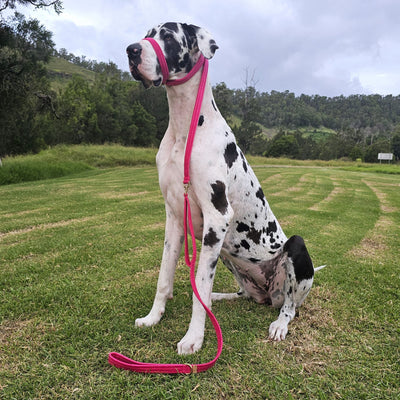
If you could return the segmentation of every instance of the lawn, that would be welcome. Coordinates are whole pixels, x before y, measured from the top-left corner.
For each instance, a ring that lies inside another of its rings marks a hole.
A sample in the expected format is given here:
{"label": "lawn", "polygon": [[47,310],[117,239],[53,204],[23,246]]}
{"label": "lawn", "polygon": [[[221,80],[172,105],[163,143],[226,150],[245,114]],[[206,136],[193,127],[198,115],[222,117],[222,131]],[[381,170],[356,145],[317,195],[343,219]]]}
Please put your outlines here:
{"label": "lawn", "polygon": [[[109,351],[117,351],[141,361],[191,363],[206,362],[213,358],[216,350],[216,341],[212,325],[207,321],[205,344],[198,354],[184,357],[176,355],[176,344],[186,331],[191,316],[191,291],[187,268],[182,259],[177,270],[173,299],[168,303],[166,313],[159,325],[146,329],[134,328],[134,319],[148,313],[153,300],[164,239],[164,207],[158,184],[156,169],[153,165],[113,167],[102,165],[103,169],[87,169],[77,174],[51,179],[0,186],[0,395],[4,399],[382,399],[398,399],[400,395],[400,300],[400,175],[342,169],[338,167],[299,164],[295,166],[258,165],[254,168],[270,204],[288,235],[299,234],[304,237],[315,265],[328,264],[327,268],[317,273],[313,288],[298,316],[290,325],[287,340],[275,344],[267,340],[268,326],[277,316],[277,311],[245,299],[215,303],[213,309],[224,333],[224,350],[215,367],[208,372],[195,375],[143,375],[119,370],[106,363]],[[218,291],[236,291],[235,282],[229,272],[219,264],[214,287]]]}

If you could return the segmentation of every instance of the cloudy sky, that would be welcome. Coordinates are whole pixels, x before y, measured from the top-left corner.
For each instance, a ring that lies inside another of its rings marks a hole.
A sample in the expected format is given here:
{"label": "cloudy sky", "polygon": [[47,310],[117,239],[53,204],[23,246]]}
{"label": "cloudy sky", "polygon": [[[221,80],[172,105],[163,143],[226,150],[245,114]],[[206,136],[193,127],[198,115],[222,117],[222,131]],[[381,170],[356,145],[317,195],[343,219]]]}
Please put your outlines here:
{"label": "cloudy sky", "polygon": [[141,39],[150,28],[162,22],[173,21],[191,23],[205,28],[212,33],[220,48],[210,63],[210,77],[212,84],[225,82],[229,88],[243,88],[247,70],[254,80],[257,90],[264,92],[289,90],[297,95],[302,93],[331,96],[357,94],[400,94],[400,1],[394,0],[182,0],[63,0],[64,10],[60,16],[47,10],[19,9],[26,15],[39,19],[46,28],[51,31],[57,48],[66,48],[69,52],[99,61],[114,61],[122,70],[127,70],[126,46]]}

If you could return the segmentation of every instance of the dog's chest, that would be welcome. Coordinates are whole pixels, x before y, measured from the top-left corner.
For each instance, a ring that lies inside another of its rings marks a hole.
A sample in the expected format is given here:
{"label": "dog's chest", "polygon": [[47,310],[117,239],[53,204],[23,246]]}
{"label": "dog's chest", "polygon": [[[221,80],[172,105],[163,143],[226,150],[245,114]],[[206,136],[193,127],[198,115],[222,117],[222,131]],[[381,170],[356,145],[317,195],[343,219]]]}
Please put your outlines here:
{"label": "dog's chest", "polygon": [[177,140],[165,136],[162,141],[156,158],[158,171],[160,188],[166,202],[172,205],[177,204],[181,205],[182,196],[183,192],[183,175],[184,157],[185,141],[177,139]]}

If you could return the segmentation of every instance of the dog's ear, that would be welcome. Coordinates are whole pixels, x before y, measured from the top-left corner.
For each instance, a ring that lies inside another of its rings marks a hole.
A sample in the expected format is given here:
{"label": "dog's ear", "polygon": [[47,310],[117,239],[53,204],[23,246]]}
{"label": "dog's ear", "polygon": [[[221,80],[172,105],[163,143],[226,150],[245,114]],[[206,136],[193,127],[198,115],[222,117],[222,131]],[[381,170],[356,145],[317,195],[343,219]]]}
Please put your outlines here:
{"label": "dog's ear", "polygon": [[204,29],[194,25],[189,25],[183,24],[187,31],[197,44],[197,48],[201,51],[205,58],[210,59],[214,56],[216,50],[219,48],[209,32]]}

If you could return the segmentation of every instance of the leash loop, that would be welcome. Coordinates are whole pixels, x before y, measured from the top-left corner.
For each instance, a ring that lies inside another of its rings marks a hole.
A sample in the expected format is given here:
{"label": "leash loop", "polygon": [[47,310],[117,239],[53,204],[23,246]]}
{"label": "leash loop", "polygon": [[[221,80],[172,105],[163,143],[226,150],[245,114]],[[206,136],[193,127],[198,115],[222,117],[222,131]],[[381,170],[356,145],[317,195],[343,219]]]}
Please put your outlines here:
{"label": "leash loop", "polygon": [[[192,221],[189,197],[190,179],[190,160],[197,126],[206,85],[208,70],[208,60],[202,55],[189,73],[184,78],[176,80],[168,80],[169,74],[168,66],[166,60],[159,44],[152,38],[144,38],[151,43],[155,51],[160,64],[164,84],[168,86],[175,86],[186,82],[202,68],[202,72],[186,144],[184,163],[184,178],[183,182],[184,190],[184,215],[185,261],[190,270],[190,279],[193,291],[195,295],[203,307],[213,325],[217,338],[218,346],[216,356],[212,361],[201,364],[168,364],[144,363],[133,360],[119,353],[113,352],[109,353],[108,362],[112,365],[118,368],[144,373],[180,374],[193,374],[206,371],[215,365],[222,351],[223,345],[223,340],[221,328],[215,316],[202,300],[197,288],[195,280],[195,268],[197,252],[195,235]],[[190,235],[192,244],[192,254],[190,259],[188,234]]]}

